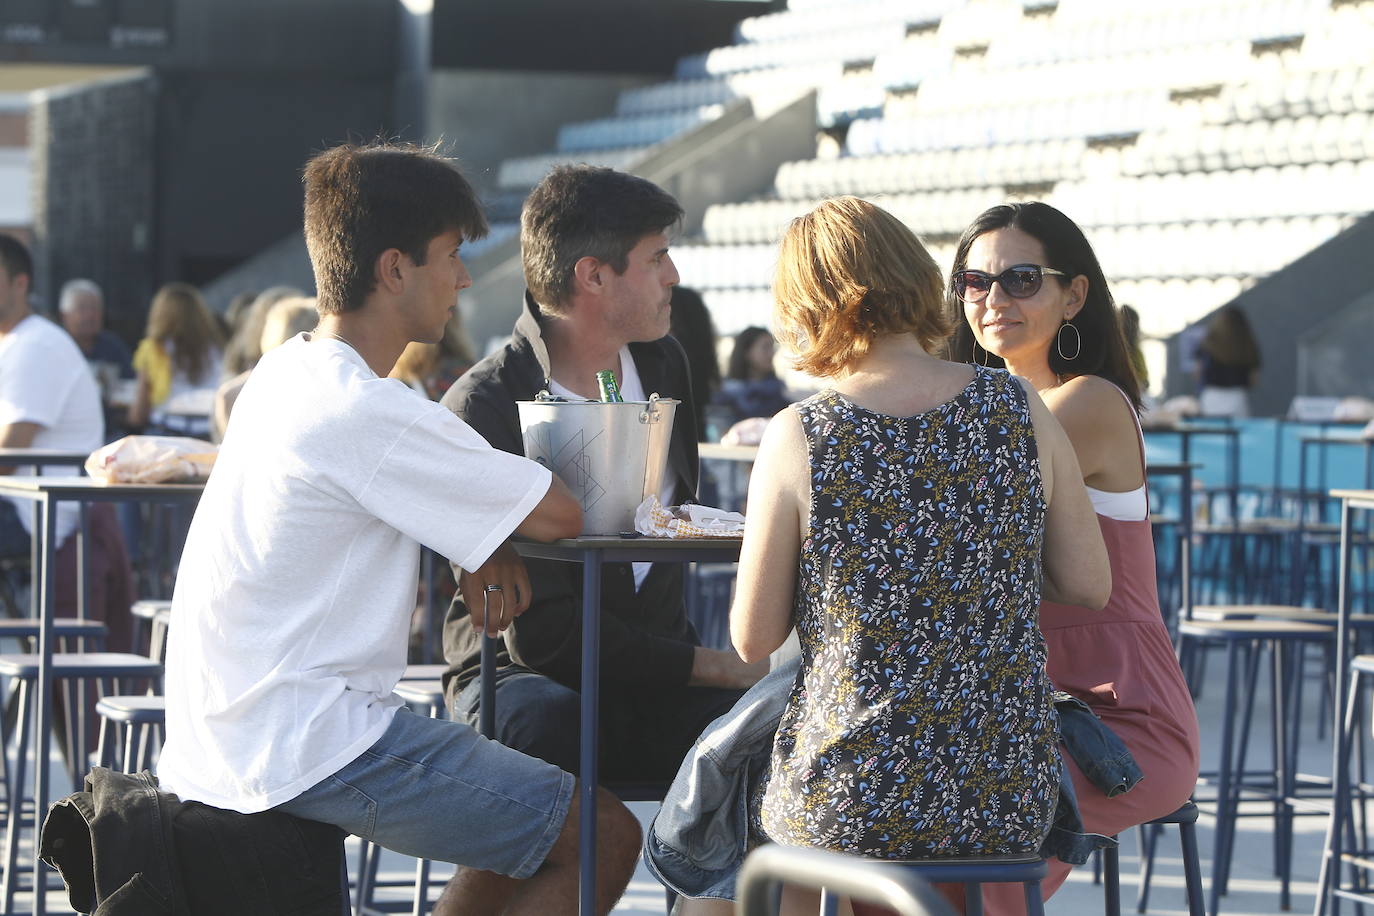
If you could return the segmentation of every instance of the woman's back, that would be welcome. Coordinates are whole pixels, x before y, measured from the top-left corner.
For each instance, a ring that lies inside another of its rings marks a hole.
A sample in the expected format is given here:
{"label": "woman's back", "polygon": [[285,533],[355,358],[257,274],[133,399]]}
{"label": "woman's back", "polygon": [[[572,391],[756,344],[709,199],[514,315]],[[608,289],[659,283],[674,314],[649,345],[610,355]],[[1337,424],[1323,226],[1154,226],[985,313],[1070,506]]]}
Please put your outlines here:
{"label": "woman's back", "polygon": [[795,612],[803,656],[801,672],[779,730],[761,819],[765,833],[778,842],[833,848],[875,857],[915,857],[1032,852],[1039,848],[1049,825],[1057,790],[1056,730],[1037,619],[1045,506],[1034,431],[1024,388],[1004,372],[976,371],[973,379],[951,399],[914,416],[898,417],[865,409],[830,389],[796,406],[810,453],[810,510],[800,551]]}

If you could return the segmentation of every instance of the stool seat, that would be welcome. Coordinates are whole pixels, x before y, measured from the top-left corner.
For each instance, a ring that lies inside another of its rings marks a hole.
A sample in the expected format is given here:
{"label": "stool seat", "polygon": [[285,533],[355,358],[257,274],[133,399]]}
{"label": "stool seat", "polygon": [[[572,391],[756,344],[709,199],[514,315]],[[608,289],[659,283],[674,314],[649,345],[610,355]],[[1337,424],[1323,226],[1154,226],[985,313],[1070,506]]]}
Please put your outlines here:
{"label": "stool seat", "polygon": [[401,681],[434,680],[442,679],[442,677],[449,669],[448,664],[415,664],[407,666],[401,677]]}
{"label": "stool seat", "polygon": [[[61,653],[53,655],[50,670],[54,678],[87,677],[159,677],[162,673],[162,665],[143,656],[123,653]],[[38,677],[41,655],[34,653],[0,655],[0,675],[14,678],[33,679]]]}
{"label": "stool seat", "polygon": [[[53,621],[51,633],[56,637],[63,638],[71,637],[84,638],[105,636],[107,629],[105,624],[97,620],[85,620],[73,618],[58,618]],[[40,625],[38,620],[29,618],[0,619],[0,638],[36,638],[39,634]]]}
{"label": "stool seat", "polygon": [[96,705],[96,712],[103,717],[132,725],[157,724],[165,722],[165,697],[150,695],[122,695],[101,698]]}
{"label": "stool seat", "polygon": [[160,613],[170,613],[172,604],[171,600],[159,599],[141,599],[133,603],[130,608],[131,616],[151,620]]}
{"label": "stool seat", "polygon": [[1350,665],[1352,670],[1364,673],[1374,673],[1374,655],[1359,655],[1351,659]]}
{"label": "stool seat", "polygon": [[1227,620],[1217,621],[1185,620],[1179,622],[1179,632],[1193,637],[1251,640],[1260,639],[1276,640],[1293,639],[1328,639],[1334,637],[1335,629],[1327,625],[1291,620]]}
{"label": "stool seat", "polygon": [[1173,813],[1157,818],[1147,823],[1166,825],[1188,824],[1195,823],[1199,816],[1199,809],[1192,801],[1188,801]]}
{"label": "stool seat", "polygon": [[442,708],[444,704],[444,694],[441,680],[435,679],[425,679],[423,680],[404,680],[398,683],[394,689],[395,693],[408,703]]}

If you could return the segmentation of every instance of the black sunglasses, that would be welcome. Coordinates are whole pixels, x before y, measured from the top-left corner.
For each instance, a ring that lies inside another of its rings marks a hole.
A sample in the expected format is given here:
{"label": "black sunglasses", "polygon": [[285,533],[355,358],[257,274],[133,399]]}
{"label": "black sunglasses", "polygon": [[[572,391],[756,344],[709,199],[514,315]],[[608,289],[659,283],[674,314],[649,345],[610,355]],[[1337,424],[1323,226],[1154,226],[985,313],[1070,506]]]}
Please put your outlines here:
{"label": "black sunglasses", "polygon": [[1007,294],[1013,298],[1022,299],[1034,296],[1041,288],[1044,275],[1069,276],[1065,272],[1033,264],[1020,264],[1009,267],[998,275],[991,275],[982,271],[966,269],[954,275],[955,294],[962,300],[975,303],[983,301],[989,293],[994,282],[999,283]]}

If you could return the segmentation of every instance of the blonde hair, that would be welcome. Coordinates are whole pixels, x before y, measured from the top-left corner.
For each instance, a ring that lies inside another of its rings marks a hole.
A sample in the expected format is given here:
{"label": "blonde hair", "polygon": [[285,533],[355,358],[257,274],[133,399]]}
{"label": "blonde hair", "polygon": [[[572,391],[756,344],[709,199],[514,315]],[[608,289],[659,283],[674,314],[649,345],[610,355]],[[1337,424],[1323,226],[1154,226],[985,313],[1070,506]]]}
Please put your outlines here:
{"label": "blonde hair", "polygon": [[289,296],[273,303],[266,314],[258,347],[263,354],[286,342],[300,332],[312,330],[318,323],[318,316],[315,297],[297,296]]}
{"label": "blonde hair", "polygon": [[221,345],[221,336],[215,321],[199,292],[189,284],[173,282],[165,285],[157,291],[151,303],[144,336],[160,344],[170,341],[174,349],[173,362],[190,378],[200,378],[208,364],[212,351]]}
{"label": "blonde hair", "polygon": [[841,197],[822,202],[809,213],[793,220],[782,240],[774,285],[775,321],[780,336],[793,353],[796,368],[819,377],[834,377],[851,370],[868,354],[877,337],[896,334],[914,334],[928,352],[953,331],[943,307],[943,280],[939,267],[914,234],[889,212],[856,197]]}

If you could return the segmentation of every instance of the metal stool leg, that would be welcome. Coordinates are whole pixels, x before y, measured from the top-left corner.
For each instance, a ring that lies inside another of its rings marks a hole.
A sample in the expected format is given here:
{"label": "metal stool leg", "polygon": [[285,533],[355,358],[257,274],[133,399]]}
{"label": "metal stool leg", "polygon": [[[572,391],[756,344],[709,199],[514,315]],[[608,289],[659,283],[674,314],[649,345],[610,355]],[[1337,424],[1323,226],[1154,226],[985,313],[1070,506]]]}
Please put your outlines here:
{"label": "metal stool leg", "polygon": [[1120,916],[1121,911],[1120,902],[1120,883],[1119,850],[1115,845],[1101,850],[1102,856],[1103,879],[1106,916]]}

